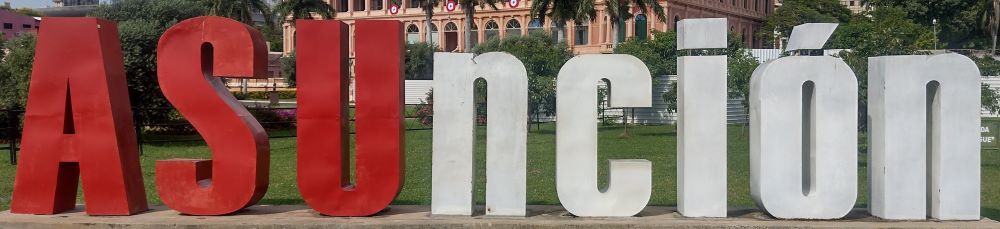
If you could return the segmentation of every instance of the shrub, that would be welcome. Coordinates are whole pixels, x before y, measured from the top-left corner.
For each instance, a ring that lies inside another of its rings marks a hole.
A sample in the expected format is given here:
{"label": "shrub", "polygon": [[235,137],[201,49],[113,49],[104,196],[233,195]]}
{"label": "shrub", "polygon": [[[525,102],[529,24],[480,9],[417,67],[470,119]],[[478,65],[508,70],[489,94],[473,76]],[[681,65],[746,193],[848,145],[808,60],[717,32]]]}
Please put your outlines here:
{"label": "shrub", "polygon": [[[234,97],[240,100],[269,100],[270,91],[253,91],[245,93],[237,92],[233,93]],[[296,91],[277,91],[279,99],[296,99]]]}

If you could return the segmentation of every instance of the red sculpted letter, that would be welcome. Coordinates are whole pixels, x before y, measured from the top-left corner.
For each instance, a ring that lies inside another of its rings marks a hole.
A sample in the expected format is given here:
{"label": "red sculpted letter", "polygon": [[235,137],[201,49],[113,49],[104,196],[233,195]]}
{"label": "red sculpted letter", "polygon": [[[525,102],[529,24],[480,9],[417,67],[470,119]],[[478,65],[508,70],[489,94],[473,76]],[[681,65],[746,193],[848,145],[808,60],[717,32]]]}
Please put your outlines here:
{"label": "red sculpted letter", "polygon": [[157,191],[164,204],[182,213],[196,215],[219,215],[231,213],[256,203],[265,193],[268,185],[269,145],[266,133],[259,123],[230,93],[215,76],[236,77],[257,77],[262,78],[266,76],[266,51],[265,44],[259,32],[237,21],[220,17],[198,17],[183,21],[167,30],[159,40],[157,57],[158,80],[164,95],[195,128],[206,141],[212,154],[213,160],[178,159],[158,161],[156,171]]}
{"label": "red sculpted letter", "polygon": [[402,91],[403,81],[401,68],[403,60],[402,25],[397,21],[370,21],[360,20],[356,22],[356,138],[356,184],[350,185],[348,107],[348,26],[338,21],[297,20],[299,33],[309,35],[297,37],[298,92],[298,178],[299,190],[308,205],[322,214],[336,216],[363,216],[372,215],[384,209],[395,197],[401,188],[403,163]]}
{"label": "red sculpted letter", "polygon": [[17,170],[10,212],[29,214],[53,214],[74,209],[79,176],[82,180],[87,215],[131,215],[146,210],[147,206],[138,156],[138,147],[132,121],[116,23],[92,18],[47,18],[43,20],[36,48],[36,58],[31,79],[24,123],[22,158]]}

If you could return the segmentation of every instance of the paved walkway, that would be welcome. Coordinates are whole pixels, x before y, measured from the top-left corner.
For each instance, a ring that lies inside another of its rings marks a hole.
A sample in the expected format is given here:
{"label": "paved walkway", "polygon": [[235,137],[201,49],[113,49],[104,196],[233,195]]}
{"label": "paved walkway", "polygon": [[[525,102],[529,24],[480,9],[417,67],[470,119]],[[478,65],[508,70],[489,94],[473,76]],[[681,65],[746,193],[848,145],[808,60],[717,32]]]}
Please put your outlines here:
{"label": "paved walkway", "polygon": [[776,220],[756,210],[743,209],[729,211],[730,218],[685,218],[676,213],[674,208],[649,206],[638,217],[622,218],[580,218],[571,216],[559,206],[529,206],[529,217],[483,217],[481,208],[477,216],[470,217],[454,216],[429,216],[429,206],[393,206],[387,211],[373,217],[349,218],[322,216],[302,205],[287,205],[271,206],[257,205],[230,216],[205,217],[181,215],[162,206],[157,206],[147,212],[127,217],[87,217],[80,207],[69,213],[54,215],[32,215],[12,214],[7,211],[0,213],[0,228],[210,228],[214,229],[231,228],[484,228],[488,227],[513,228],[719,228],[926,228],[1000,228],[1000,223],[994,220],[937,222],[929,221],[901,221],[891,222],[877,219],[867,215],[863,210],[855,210],[843,220],[829,221],[798,221]]}

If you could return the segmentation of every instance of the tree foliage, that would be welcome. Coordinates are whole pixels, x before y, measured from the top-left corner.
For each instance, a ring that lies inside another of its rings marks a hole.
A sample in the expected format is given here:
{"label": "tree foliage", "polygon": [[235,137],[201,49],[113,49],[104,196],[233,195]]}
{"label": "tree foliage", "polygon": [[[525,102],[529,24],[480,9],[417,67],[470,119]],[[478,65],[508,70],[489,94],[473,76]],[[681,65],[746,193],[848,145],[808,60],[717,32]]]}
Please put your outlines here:
{"label": "tree foliage", "polygon": [[0,109],[23,109],[25,105],[35,52],[36,36],[32,34],[23,34],[9,41],[3,42],[3,48],[7,50],[5,56],[2,51],[0,54],[3,58],[3,62],[0,62],[0,88],[4,89],[0,91]]}
{"label": "tree foliage", "polygon": [[[202,2],[190,0],[121,0],[98,6],[89,16],[111,20],[117,22],[120,35],[126,76],[128,84],[130,101],[133,108],[170,107],[169,102],[164,98],[157,82],[156,61],[156,50],[158,41],[163,32],[171,26],[185,19],[205,15],[205,6]],[[140,119],[136,122],[157,122],[167,120],[171,117],[167,112],[152,110],[140,110],[136,112]]]}
{"label": "tree foliage", "polygon": [[857,15],[848,23],[837,29],[831,42],[834,47],[851,49],[838,54],[851,68],[858,80],[859,87],[858,91],[859,129],[865,130],[867,121],[868,58],[880,56],[918,54],[917,50],[932,47],[934,42],[933,33],[925,26],[916,23],[907,17],[906,13],[901,9],[893,7],[880,7],[873,10]]}
{"label": "tree foliage", "polygon": [[555,24],[556,29],[558,34],[557,38],[559,42],[565,42],[565,26],[568,21],[589,21],[594,20],[597,16],[597,12],[592,1],[587,0],[583,1],[575,0],[534,0],[531,6],[531,17],[541,20],[544,26],[546,18],[551,18]]}
{"label": "tree foliage", "polygon": [[841,23],[849,21],[851,17],[851,11],[848,9],[837,0],[785,0],[781,7],[777,8],[772,14],[767,16],[762,27],[757,35],[765,45],[773,45],[777,43],[775,39],[775,31],[779,39],[787,39],[791,34],[793,27],[806,23]]}
{"label": "tree foliage", "polygon": [[985,29],[988,22],[984,20],[983,16],[993,9],[988,7],[991,0],[933,0],[923,1],[901,0],[867,0],[877,9],[888,8],[896,8],[901,10],[915,23],[928,27],[934,26],[934,20],[937,20],[938,35],[944,47],[953,49],[964,48],[976,48],[980,49],[989,48],[989,32]]}
{"label": "tree foliage", "polygon": [[[663,32],[653,31],[653,39],[631,39],[620,44],[615,48],[615,53],[632,55],[643,61],[654,76],[677,75],[677,57],[682,56],[700,54],[711,54],[717,50],[678,51],[676,46],[677,40],[677,34],[673,31]],[[753,72],[759,64],[758,60],[750,54],[737,34],[730,32],[728,46],[725,51],[728,58],[728,71],[727,84],[730,98],[744,98],[744,107],[748,106],[746,100],[749,96],[749,83]],[[663,94],[663,98],[666,103],[668,112],[677,112],[677,89],[676,84],[671,84],[667,92]]]}
{"label": "tree foliage", "polygon": [[504,52],[509,53],[521,60],[527,70],[529,85],[529,113],[534,114],[541,114],[552,115],[555,111],[555,85],[557,75],[563,64],[572,57],[572,53],[566,44],[554,41],[551,37],[538,33],[534,33],[527,36],[508,37],[501,40],[492,39],[477,46],[473,49],[473,53],[480,54],[491,52]]}
{"label": "tree foliage", "polygon": [[419,43],[407,44],[406,46],[405,63],[405,79],[410,80],[429,80],[433,79],[433,53],[439,51],[434,45],[424,42],[417,42]]}
{"label": "tree foliage", "polygon": [[278,60],[280,61],[282,74],[287,80],[289,87],[296,87],[296,81],[297,77],[296,72],[296,53],[292,52],[287,56],[282,57]]}
{"label": "tree foliage", "polygon": [[293,19],[313,19],[313,14],[317,14],[324,18],[333,18],[334,16],[333,8],[325,0],[284,0],[274,7],[274,13],[281,18],[291,17]]}
{"label": "tree foliage", "polygon": [[250,25],[255,25],[254,16],[256,14],[260,14],[267,26],[273,26],[273,17],[271,8],[266,2],[266,0],[205,0],[209,6],[207,13],[210,15],[230,18],[244,23]]}

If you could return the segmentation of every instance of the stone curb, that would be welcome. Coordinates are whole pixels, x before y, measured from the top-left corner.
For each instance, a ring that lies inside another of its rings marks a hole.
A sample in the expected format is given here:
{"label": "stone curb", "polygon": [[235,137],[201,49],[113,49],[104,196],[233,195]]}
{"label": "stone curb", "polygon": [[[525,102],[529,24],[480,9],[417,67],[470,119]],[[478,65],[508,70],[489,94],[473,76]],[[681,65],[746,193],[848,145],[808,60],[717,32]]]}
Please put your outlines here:
{"label": "stone curb", "polygon": [[843,219],[820,221],[790,220],[777,220],[755,209],[731,209],[728,218],[688,218],[680,216],[673,207],[648,206],[637,217],[619,218],[586,218],[574,217],[558,206],[528,206],[528,217],[488,217],[482,215],[482,209],[477,209],[477,216],[429,216],[429,206],[398,205],[372,217],[333,217],[323,216],[302,205],[256,205],[232,215],[211,217],[182,215],[163,206],[157,206],[146,212],[126,217],[119,216],[109,217],[86,216],[81,206],[68,213],[53,215],[33,215],[13,214],[8,211],[0,212],[0,228],[149,228],[153,229],[170,228],[209,228],[214,229],[247,228],[717,228],[1000,228],[999,222],[985,218],[979,221],[887,221],[872,217],[862,209],[856,209]]}

